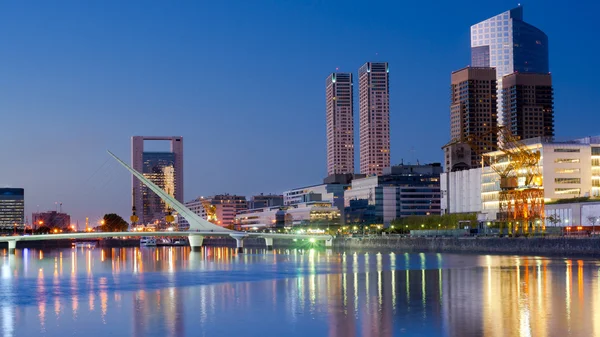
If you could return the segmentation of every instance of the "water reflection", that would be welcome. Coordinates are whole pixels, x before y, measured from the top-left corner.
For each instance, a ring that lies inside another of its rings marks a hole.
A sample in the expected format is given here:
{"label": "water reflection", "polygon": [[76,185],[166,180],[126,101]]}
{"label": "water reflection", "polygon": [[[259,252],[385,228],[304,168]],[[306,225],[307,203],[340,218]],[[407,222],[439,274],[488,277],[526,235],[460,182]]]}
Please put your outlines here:
{"label": "water reflection", "polygon": [[395,253],[391,252],[341,252],[306,250],[278,250],[271,252],[248,249],[246,254],[236,254],[233,249],[207,247],[195,253],[187,247],[172,248],[134,248],[50,250],[24,250],[13,256],[5,253],[1,256],[0,313],[2,336],[27,336],[41,333],[49,336],[69,334],[89,337],[106,335],[157,336],[235,335],[338,336],[600,336],[600,267],[596,260],[554,259],[535,257]]}

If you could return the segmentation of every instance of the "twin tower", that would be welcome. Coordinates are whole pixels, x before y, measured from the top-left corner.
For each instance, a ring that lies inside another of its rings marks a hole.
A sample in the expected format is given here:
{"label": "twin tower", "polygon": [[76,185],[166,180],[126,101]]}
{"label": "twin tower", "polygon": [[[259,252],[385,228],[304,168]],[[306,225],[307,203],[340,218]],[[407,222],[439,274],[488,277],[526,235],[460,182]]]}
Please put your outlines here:
{"label": "twin tower", "polygon": [[[359,68],[358,74],[359,86],[359,133],[360,173],[368,175],[381,175],[384,167],[390,167],[390,133],[389,110],[389,72],[388,63],[367,62]],[[354,174],[354,127],[353,104],[353,73],[331,73],[326,82],[326,118],[327,140],[327,170],[329,176],[341,174]]]}

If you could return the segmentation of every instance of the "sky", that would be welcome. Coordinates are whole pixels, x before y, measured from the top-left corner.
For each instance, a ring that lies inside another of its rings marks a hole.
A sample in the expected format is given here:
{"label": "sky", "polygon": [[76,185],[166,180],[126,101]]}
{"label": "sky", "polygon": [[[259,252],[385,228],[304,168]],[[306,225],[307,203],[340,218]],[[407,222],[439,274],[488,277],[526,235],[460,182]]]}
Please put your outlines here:
{"label": "sky", "polygon": [[[129,173],[106,154],[107,149],[129,162],[131,135],[175,135],[184,137],[184,199],[220,193],[242,194],[279,193],[293,188],[320,183],[326,175],[325,78],[336,70],[356,73],[366,61],[387,61],[390,67],[391,163],[442,162],[441,146],[449,140],[449,74],[470,64],[469,27],[473,24],[518,5],[512,1],[381,1],[323,0],[200,1],[42,0],[39,1],[0,1],[0,106],[1,126],[0,187],[25,187],[26,217],[38,210],[54,210],[58,202],[81,227],[86,216],[94,223],[106,213],[117,213],[128,219],[131,212],[131,179]],[[599,54],[597,16],[600,6],[596,1],[563,2],[543,0],[523,1],[525,21],[543,30],[549,36],[550,63],[555,93],[555,129],[558,140],[600,134],[600,111],[598,102],[600,70],[595,61]],[[355,128],[358,132],[358,109],[355,103]],[[161,150],[165,144],[151,144],[150,149]]]}

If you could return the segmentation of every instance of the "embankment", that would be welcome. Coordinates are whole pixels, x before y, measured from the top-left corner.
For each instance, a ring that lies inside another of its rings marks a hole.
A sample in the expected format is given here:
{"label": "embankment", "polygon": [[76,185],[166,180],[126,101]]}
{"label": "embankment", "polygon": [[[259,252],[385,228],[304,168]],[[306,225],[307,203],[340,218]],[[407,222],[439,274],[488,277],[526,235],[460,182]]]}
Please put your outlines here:
{"label": "embankment", "polygon": [[580,237],[557,237],[535,238],[484,238],[480,237],[456,238],[414,238],[392,237],[367,237],[363,238],[336,238],[333,243],[334,248],[345,249],[389,249],[407,251],[452,252],[465,252],[499,254],[538,255],[559,256],[600,256],[600,238]]}

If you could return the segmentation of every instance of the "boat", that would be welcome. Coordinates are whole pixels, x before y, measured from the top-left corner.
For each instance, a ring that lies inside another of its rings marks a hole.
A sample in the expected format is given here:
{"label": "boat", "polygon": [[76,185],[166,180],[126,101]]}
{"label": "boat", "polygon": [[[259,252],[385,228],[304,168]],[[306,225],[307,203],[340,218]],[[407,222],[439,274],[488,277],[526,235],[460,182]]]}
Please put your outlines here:
{"label": "boat", "polygon": [[153,237],[141,237],[140,242],[140,246],[156,246],[157,244],[156,239]]}

